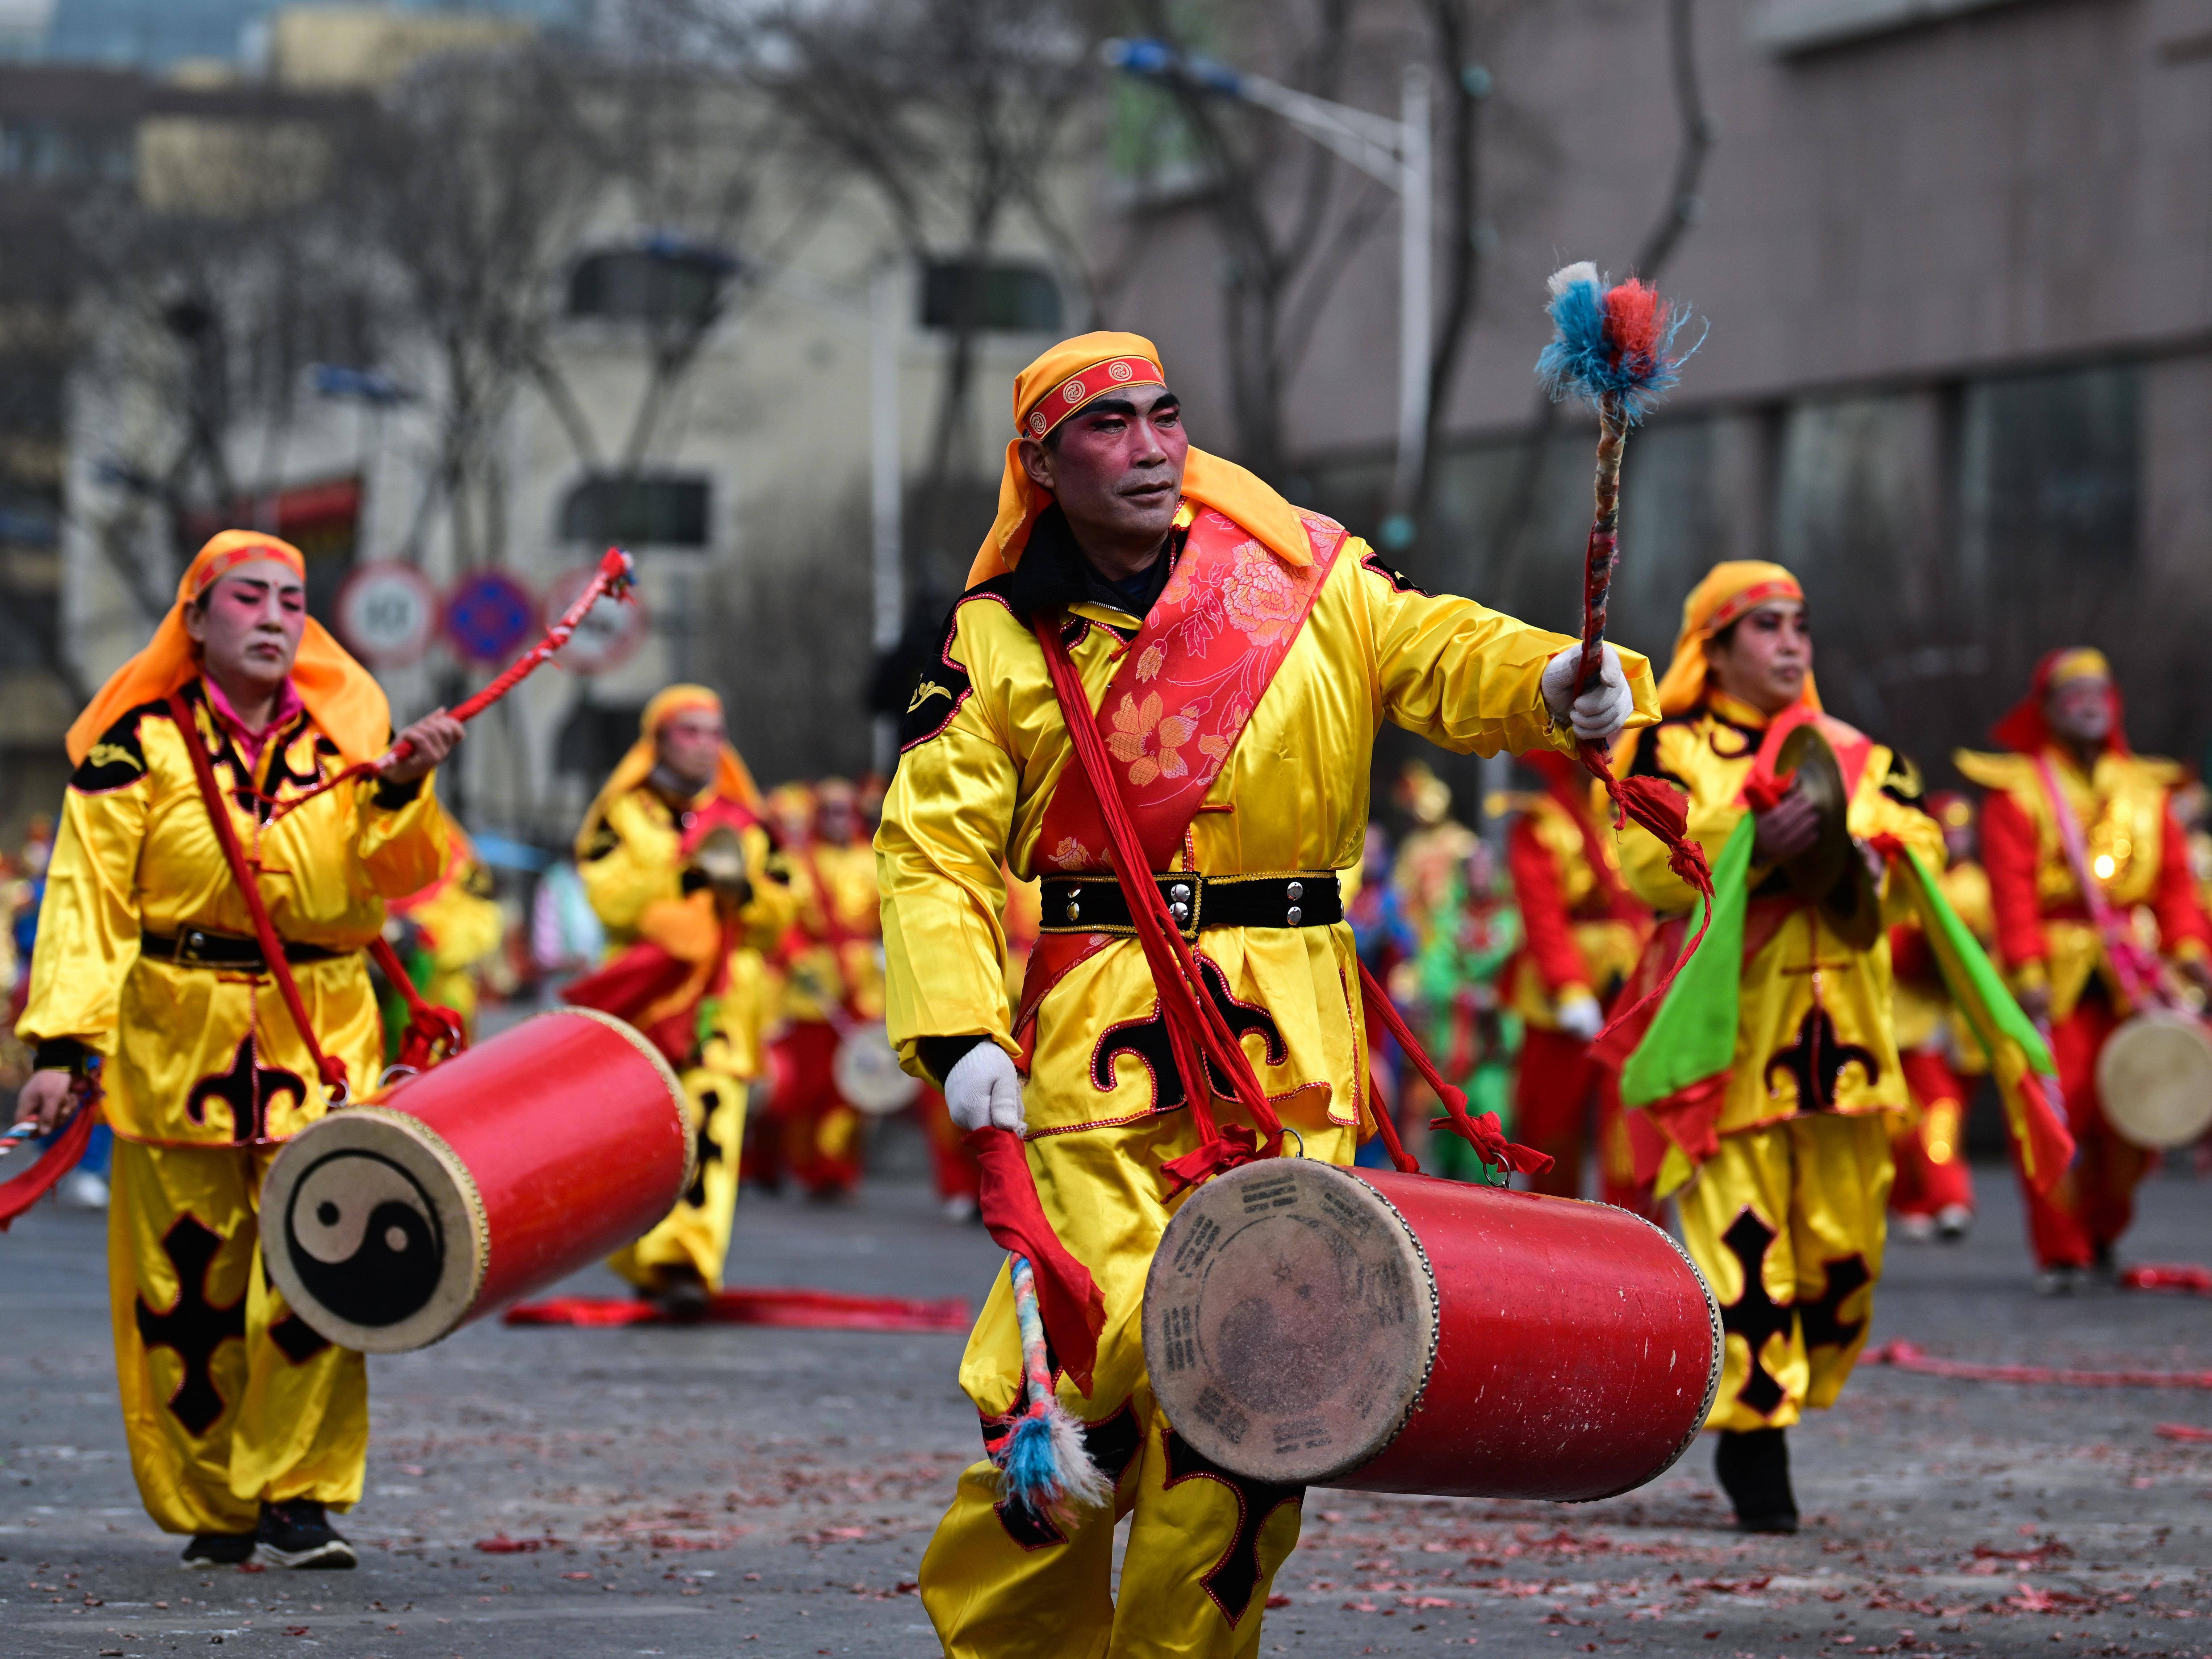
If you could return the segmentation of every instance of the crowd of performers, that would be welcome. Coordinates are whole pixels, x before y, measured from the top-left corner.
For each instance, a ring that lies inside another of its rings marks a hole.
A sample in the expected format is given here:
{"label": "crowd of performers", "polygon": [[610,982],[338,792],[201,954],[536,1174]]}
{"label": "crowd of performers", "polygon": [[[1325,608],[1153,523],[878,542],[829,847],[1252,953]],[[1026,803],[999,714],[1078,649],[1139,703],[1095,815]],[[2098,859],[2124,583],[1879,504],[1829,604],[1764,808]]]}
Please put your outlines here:
{"label": "crowd of performers", "polygon": [[[1180,1193],[1258,1154],[1362,1160],[1385,1115],[1418,1128],[1449,1079],[1488,1128],[1425,1141],[1432,1171],[1602,1199],[1672,1222],[1722,1305],[1727,1364],[1711,1414],[1720,1480],[1747,1529],[1795,1529],[1784,1431],[1838,1395],[1864,1342],[1892,1210],[1909,1233],[1958,1237],[1972,1222],[1963,1115],[1978,1069],[2001,1087],[2045,1289],[2109,1270],[2148,1159],[2104,1122],[2094,1060],[2142,985],[2116,971],[2101,916],[2115,907],[2191,995],[2212,987],[2212,937],[2170,766],[2130,752],[2110,667],[2092,650],[2054,652],[1985,753],[1957,757],[1982,801],[1927,795],[1911,762],[1820,710],[1808,596],[1778,565],[1718,564],[1688,596],[1669,664],[1611,647],[1585,679],[1578,641],[1413,584],[1357,537],[1188,442],[1156,348],[1137,335],[1066,341],[1018,378],[1000,513],[909,709],[889,793],[836,781],[759,791],[710,689],[666,688],[577,830],[573,870],[605,941],[564,996],[625,1017],[659,1047],[684,1082],[700,1158],[676,1209],[610,1264],[672,1320],[704,1317],[720,1284],[741,1176],[834,1200],[862,1176],[872,1054],[896,1051],[952,1214],[972,1214],[1003,1146],[1034,1182],[1036,1223],[1090,1276],[1097,1328],[1028,1342],[1011,1270],[994,1283],[959,1370],[985,1437],[921,1567],[921,1596],[948,1654],[1252,1654],[1272,1581],[1297,1542],[1302,1492],[1235,1476],[1182,1443],[1152,1396],[1139,1321],[1146,1269]],[[118,1376],[133,1467],[148,1510],[198,1564],[353,1565],[328,1513],[360,1498],[368,1429],[364,1362],[307,1328],[259,1267],[257,1189],[278,1145],[386,1064],[389,1037],[363,950],[387,937],[408,976],[465,1017],[502,927],[483,862],[438,803],[434,772],[464,732],[442,710],[395,734],[376,682],[307,615],[301,556],[270,536],[225,532],[193,559],[154,641],[105,686],[68,736],[75,774],[49,850],[16,1031],[31,1054],[18,1115],[50,1128],[94,1092],[114,1138],[109,1243]],[[1432,772],[1407,769],[1395,851],[1370,815],[1372,743],[1384,719],[1457,751],[1520,757],[1498,845],[1461,827]],[[1104,1479],[1104,1501],[1039,1512],[1008,1497],[1000,1463],[1034,1370]],[[1577,745],[1608,746],[1618,775],[1671,784],[1715,887],[1698,907],[1682,849],[1603,811]],[[1840,805],[1825,817],[1789,739],[1810,727],[1835,759]],[[1363,963],[1412,1018],[1387,1041],[1359,1011]],[[2057,1122],[2027,1076],[2039,1024],[2056,1066]],[[1798,877],[1838,836],[1833,878],[1808,895]],[[1110,1590],[1116,1520],[1130,1516],[1118,1598]],[[1155,878],[1123,888],[1112,868],[1141,856]]]}

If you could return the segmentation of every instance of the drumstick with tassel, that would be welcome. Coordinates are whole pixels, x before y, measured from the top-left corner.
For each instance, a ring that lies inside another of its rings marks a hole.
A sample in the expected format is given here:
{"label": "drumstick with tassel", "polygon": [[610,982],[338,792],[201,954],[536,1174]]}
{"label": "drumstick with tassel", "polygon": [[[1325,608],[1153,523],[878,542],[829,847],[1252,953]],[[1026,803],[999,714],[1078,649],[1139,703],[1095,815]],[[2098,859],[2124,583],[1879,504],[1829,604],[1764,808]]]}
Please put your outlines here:
{"label": "drumstick with tassel", "polygon": [[[1611,588],[1618,563],[1620,478],[1626,437],[1656,399],[1679,380],[1680,364],[1703,340],[1678,353],[1674,346],[1687,317],[1683,309],[1663,301],[1656,289],[1633,277],[1609,287],[1589,261],[1565,265],[1550,277],[1548,310],[1555,332],[1538,359],[1535,371],[1555,400],[1577,395],[1590,405],[1599,420],[1592,520],[1585,550],[1582,654],[1574,690],[1577,697],[1598,683],[1601,673]],[[1701,846],[1687,836],[1685,806],[1671,787],[1652,778],[1615,779],[1604,746],[1585,740],[1577,745],[1585,769],[1603,785],[1616,808],[1616,823],[1632,819],[1655,835],[1668,849],[1670,867],[1705,901],[1696,933],[1657,988],[1617,1015],[1608,1031],[1638,1030],[1641,1011],[1656,1007],[1704,936],[1711,913],[1712,878]]]}
{"label": "drumstick with tassel", "polygon": [[1022,1344],[1024,1409],[999,1457],[1001,1495],[1026,1507],[1034,1516],[1066,1521],[1076,1506],[1095,1507],[1105,1502],[1112,1489],[1088,1453],[1079,1422],[1057,1401],[1031,1264],[1019,1254],[1011,1256],[1010,1271]]}

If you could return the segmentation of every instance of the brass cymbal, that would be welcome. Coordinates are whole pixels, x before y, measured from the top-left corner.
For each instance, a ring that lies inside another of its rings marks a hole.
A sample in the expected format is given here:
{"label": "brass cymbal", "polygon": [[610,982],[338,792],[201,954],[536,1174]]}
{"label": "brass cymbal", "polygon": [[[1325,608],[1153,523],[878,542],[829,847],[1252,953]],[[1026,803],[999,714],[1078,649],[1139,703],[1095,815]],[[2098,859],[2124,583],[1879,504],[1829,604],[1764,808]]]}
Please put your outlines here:
{"label": "brass cymbal", "polygon": [[735,894],[745,885],[748,877],[745,855],[740,838],[730,825],[718,825],[706,836],[692,856],[692,864],[706,877],[709,885],[720,894]]}
{"label": "brass cymbal", "polygon": [[1781,866],[1794,892],[1818,904],[1838,934],[1851,949],[1869,949],[1881,932],[1879,901],[1871,875],[1848,830],[1849,798],[1839,762],[1826,738],[1810,724],[1797,727],[1786,737],[1777,759],[1777,771],[1784,775],[1795,772],[1797,790],[1814,804],[1819,817],[1819,834],[1812,848]]}

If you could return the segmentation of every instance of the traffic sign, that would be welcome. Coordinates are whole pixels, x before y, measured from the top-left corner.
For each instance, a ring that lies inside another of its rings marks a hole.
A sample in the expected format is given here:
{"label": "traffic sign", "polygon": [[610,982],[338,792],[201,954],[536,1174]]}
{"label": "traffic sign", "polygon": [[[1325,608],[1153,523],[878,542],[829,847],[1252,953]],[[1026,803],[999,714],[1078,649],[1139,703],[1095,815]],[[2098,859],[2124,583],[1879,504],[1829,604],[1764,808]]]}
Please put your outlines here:
{"label": "traffic sign", "polygon": [[414,566],[395,562],[375,562],[357,566],[343,582],[336,599],[335,619],[342,640],[356,658],[373,669],[404,667],[422,659],[435,638],[440,612],[439,595],[430,581]]}
{"label": "traffic sign", "polygon": [[[574,674],[590,676],[610,671],[627,661],[642,644],[648,632],[648,620],[641,593],[634,586],[623,601],[603,596],[582,618],[568,644],[551,659],[556,665]],[[545,609],[550,618],[564,615],[598,573],[595,567],[579,567],[556,574],[549,585]]]}
{"label": "traffic sign", "polygon": [[470,574],[456,585],[447,600],[445,629],[458,650],[470,660],[493,665],[507,659],[519,649],[534,625],[538,610],[532,593],[514,578],[499,570],[484,570]]}

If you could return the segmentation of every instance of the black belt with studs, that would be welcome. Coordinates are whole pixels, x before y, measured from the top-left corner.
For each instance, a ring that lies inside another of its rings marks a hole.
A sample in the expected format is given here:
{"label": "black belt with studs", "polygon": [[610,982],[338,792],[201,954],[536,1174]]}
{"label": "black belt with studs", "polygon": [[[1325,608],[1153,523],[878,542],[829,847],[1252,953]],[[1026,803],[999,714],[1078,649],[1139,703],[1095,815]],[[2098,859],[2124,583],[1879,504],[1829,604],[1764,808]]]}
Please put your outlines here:
{"label": "black belt with studs", "polygon": [[[191,928],[179,936],[167,936],[147,932],[141,934],[141,957],[179,965],[264,972],[266,965],[258,940]],[[357,953],[300,943],[285,942],[283,948],[287,963],[302,964],[327,961]]]}
{"label": "black belt with studs", "polygon": [[[1271,928],[1332,926],[1344,920],[1341,890],[1334,871],[1260,876],[1204,876],[1193,872],[1155,873],[1152,877],[1176,924],[1186,939],[1194,938],[1200,930],[1220,927]],[[1119,883],[1111,876],[1078,877],[1054,876],[1042,880],[1042,932],[1134,935],[1135,929]]]}

